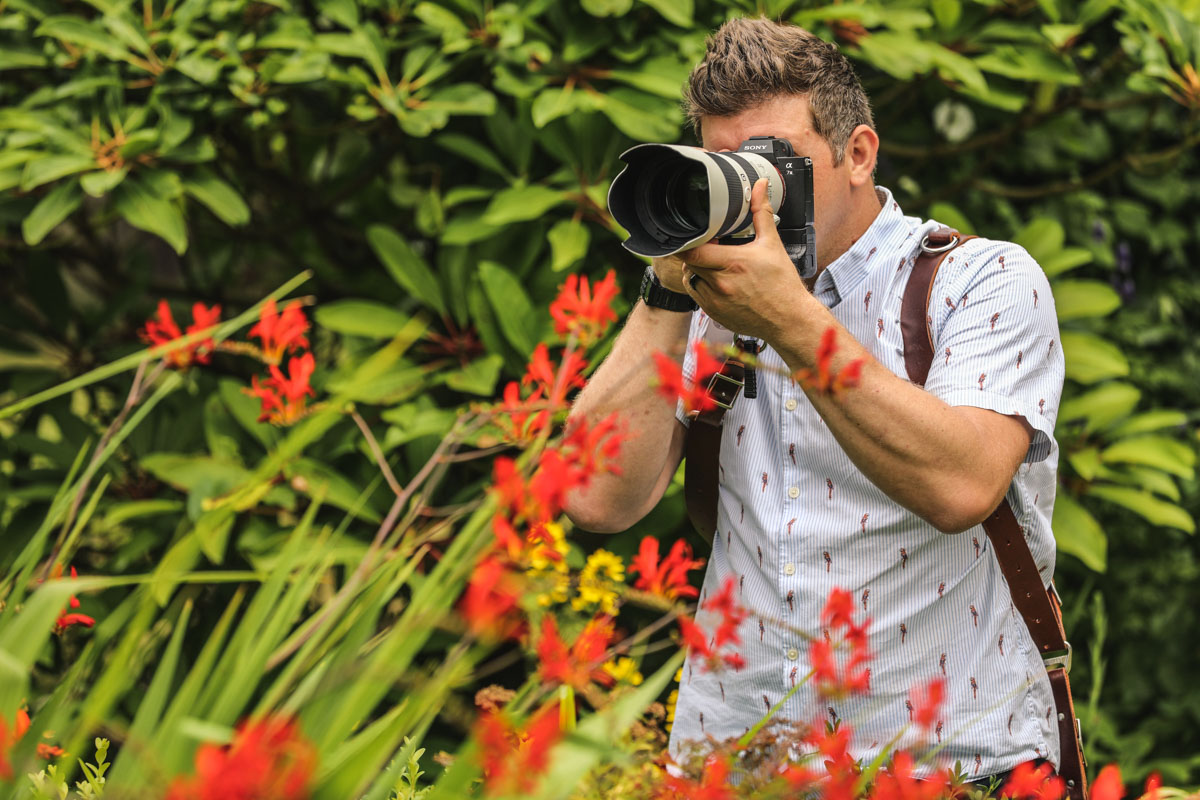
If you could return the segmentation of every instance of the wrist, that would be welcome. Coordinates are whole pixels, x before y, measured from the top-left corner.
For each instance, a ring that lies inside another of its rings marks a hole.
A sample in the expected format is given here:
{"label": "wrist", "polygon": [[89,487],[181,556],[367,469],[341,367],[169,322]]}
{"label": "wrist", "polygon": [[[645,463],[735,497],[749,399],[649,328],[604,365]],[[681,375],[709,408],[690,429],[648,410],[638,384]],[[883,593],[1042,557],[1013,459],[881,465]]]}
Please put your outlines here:
{"label": "wrist", "polygon": [[699,307],[689,295],[674,291],[665,287],[659,279],[653,266],[648,266],[644,273],[640,291],[640,296],[644,304],[649,308],[657,309],[675,313],[684,312],[692,312]]}
{"label": "wrist", "polygon": [[807,344],[810,340],[815,342],[824,328],[834,320],[828,319],[824,325],[820,324],[822,312],[828,316],[830,312],[806,289],[796,294],[795,299],[785,304],[778,312],[771,315],[771,330],[763,338],[764,342],[782,356],[790,363],[796,358],[806,362],[794,365],[793,369],[813,366],[808,362],[815,360],[815,349]]}

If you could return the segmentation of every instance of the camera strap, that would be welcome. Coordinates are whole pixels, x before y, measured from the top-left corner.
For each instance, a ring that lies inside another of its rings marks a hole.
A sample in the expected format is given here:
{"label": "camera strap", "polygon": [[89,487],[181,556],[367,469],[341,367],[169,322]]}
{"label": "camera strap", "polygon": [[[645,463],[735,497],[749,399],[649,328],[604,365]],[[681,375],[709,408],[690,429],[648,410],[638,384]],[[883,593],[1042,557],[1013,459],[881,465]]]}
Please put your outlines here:
{"label": "camera strap", "polygon": [[[1019,611],[1046,666],[1054,700],[1057,721],[1061,751],[1058,774],[1065,780],[1070,800],[1087,800],[1086,763],[1069,683],[1071,649],[1062,626],[1060,602],[1052,582],[1048,590],[1043,583],[1021,527],[1006,497],[982,524],[1009,588],[1014,607]],[[707,386],[717,406],[693,419],[685,443],[685,498],[689,517],[700,535],[711,543],[716,528],[719,491],[719,463],[723,417],[741,390],[745,373],[745,364],[737,358],[729,358]],[[911,382],[923,387],[931,365],[934,351],[931,319],[928,312],[931,291],[940,266],[951,251],[971,238],[944,226],[925,237],[902,296],[901,321],[906,371]]]}

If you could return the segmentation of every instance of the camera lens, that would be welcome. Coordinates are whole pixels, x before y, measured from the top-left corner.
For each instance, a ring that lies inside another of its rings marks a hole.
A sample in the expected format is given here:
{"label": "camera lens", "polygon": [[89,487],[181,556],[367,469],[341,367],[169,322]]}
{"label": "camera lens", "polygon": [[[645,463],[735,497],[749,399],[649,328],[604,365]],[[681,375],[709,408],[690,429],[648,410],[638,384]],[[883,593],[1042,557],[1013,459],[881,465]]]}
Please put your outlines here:
{"label": "camera lens", "polygon": [[679,227],[699,232],[707,227],[709,220],[709,195],[707,175],[703,166],[695,162],[686,162],[668,179],[664,197],[667,212]]}

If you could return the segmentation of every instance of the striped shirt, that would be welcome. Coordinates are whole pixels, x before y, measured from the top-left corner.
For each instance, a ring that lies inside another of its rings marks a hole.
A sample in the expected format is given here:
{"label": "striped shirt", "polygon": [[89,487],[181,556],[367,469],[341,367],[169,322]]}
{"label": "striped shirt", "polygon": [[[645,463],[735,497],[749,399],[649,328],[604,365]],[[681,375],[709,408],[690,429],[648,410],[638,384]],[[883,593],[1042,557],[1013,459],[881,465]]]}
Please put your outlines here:
{"label": "striped shirt", "polygon": [[[822,636],[820,613],[832,588],[846,588],[859,603],[860,618],[870,617],[870,693],[828,704],[805,684],[788,700],[776,717],[794,721],[843,720],[855,729],[851,753],[869,762],[910,720],[909,691],[940,675],[947,679],[947,698],[929,744],[941,743],[940,764],[960,762],[968,776],[987,776],[1040,756],[1058,765],[1059,747],[1053,699],[1045,669],[1011,597],[982,526],[948,536],[889,498],[854,466],[788,372],[783,359],[768,346],[760,356],[757,399],[739,398],[723,420],[718,526],[700,597],[712,596],[732,576],[740,602],[752,613],[739,630],[744,669],[705,673],[699,660],[689,660],[683,671],[669,745],[675,756],[685,741],[740,736],[809,672],[807,641]],[[1036,432],[1007,494],[1047,585],[1054,571],[1055,547],[1051,526],[1058,450],[1053,434],[1064,374],[1055,307],[1045,273],[1024,249],[1011,243],[975,238],[945,257],[928,302],[936,351],[925,389],[952,406],[971,406],[1025,418]],[[812,292],[882,365],[906,378],[900,319],[901,299],[923,236],[939,224],[904,215],[885,188],[876,189],[884,206],[863,237],[819,274]],[[704,336],[712,321],[700,310],[693,315],[688,341]],[[715,616],[702,610],[695,621],[711,635]],[[910,729],[901,746],[925,741]],[[695,369],[690,356],[683,364],[689,379]]]}

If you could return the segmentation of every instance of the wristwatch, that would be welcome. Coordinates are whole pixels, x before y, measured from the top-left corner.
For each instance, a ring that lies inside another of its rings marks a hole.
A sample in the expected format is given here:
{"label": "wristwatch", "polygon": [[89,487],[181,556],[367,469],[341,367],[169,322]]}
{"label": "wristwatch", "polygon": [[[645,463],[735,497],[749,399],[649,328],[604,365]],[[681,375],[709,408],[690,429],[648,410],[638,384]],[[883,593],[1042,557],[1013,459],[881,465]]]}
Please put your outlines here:
{"label": "wristwatch", "polygon": [[647,265],[641,285],[640,294],[642,300],[648,306],[678,312],[693,311],[699,307],[689,295],[667,289],[659,280],[652,266]]}

